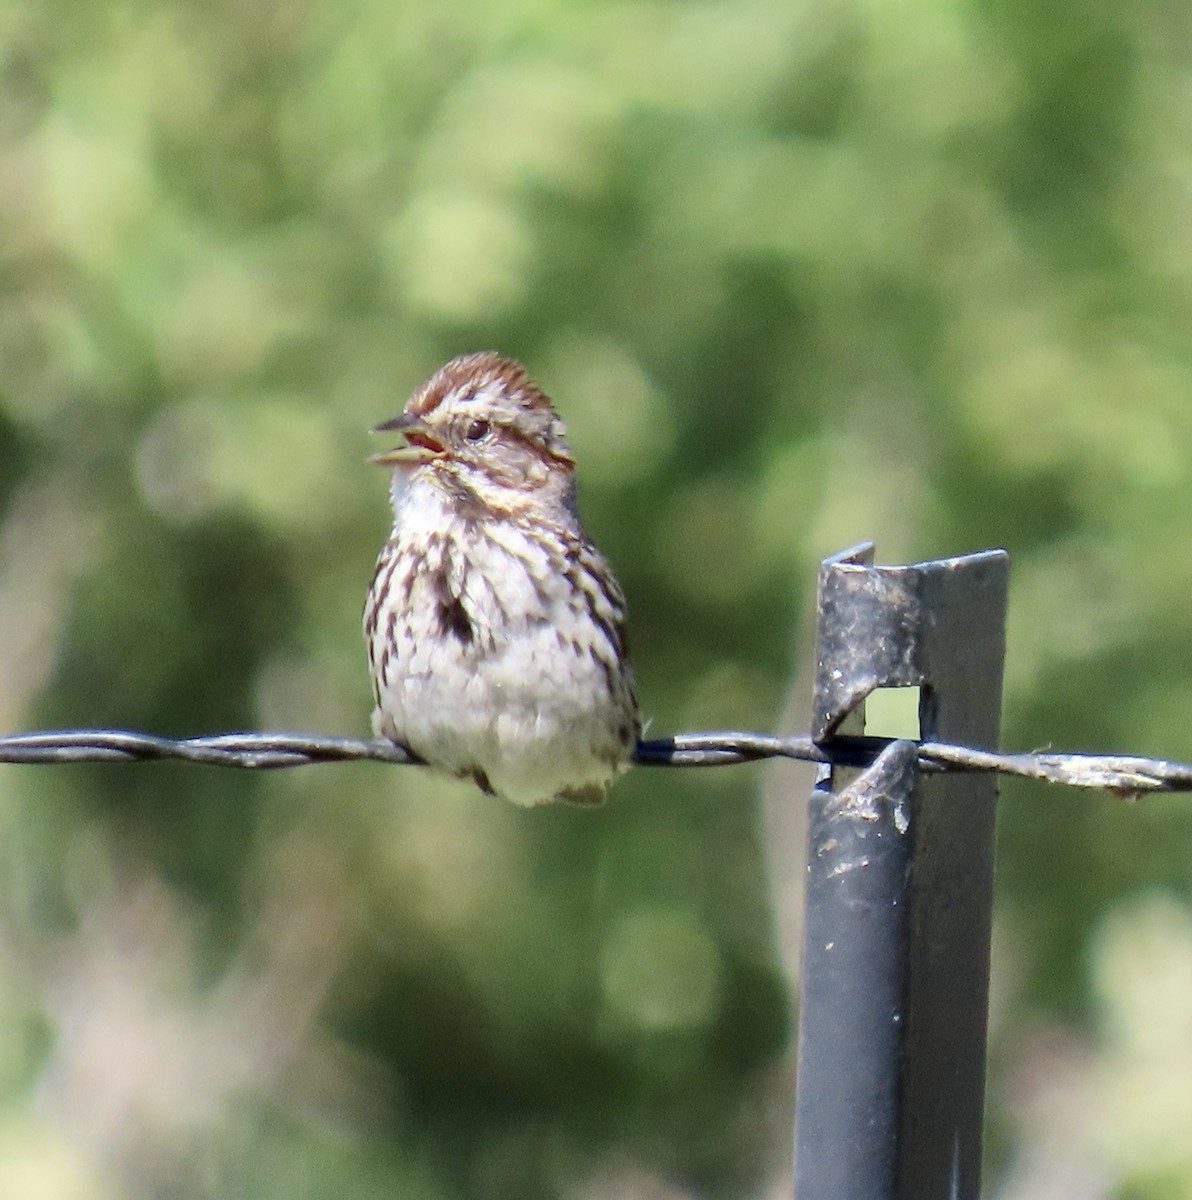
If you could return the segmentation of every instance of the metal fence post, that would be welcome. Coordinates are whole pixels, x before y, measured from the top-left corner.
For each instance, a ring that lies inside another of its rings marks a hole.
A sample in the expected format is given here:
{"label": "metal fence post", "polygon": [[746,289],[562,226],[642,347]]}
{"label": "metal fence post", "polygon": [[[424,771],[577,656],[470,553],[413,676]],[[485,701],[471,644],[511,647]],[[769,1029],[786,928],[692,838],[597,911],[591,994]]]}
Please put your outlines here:
{"label": "metal fence post", "polygon": [[[919,774],[914,742],[899,741],[861,774],[821,769],[810,807],[797,1078],[795,1191],[797,1200],[974,1200],[979,1196],[996,783],[992,775]],[[861,547],[824,561],[819,578],[817,670],[812,731],[817,741],[860,729],[865,697],[879,687],[919,686],[921,738],[995,748],[1000,716],[1008,558],[1002,550],[907,566],[873,566],[872,547]]]}

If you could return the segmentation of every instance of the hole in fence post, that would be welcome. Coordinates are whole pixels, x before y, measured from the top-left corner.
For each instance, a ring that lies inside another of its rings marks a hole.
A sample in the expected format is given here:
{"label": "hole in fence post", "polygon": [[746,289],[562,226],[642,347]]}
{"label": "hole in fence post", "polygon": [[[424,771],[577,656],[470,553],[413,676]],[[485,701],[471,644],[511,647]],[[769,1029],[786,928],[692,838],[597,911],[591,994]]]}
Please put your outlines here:
{"label": "hole in fence post", "polygon": [[865,702],[865,721],[866,733],[871,736],[920,740],[922,736],[920,718],[922,689],[914,686],[879,688],[870,693]]}

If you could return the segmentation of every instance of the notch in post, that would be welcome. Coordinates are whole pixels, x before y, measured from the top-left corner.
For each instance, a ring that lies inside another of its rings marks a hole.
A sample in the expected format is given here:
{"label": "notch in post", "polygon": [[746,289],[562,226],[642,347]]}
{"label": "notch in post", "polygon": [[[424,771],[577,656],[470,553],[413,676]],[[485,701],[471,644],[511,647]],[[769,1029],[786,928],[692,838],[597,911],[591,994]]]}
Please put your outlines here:
{"label": "notch in post", "polygon": [[[798,1055],[795,1171],[797,1200],[978,1200],[980,1184],[996,782],[989,774],[919,774],[914,741],[894,741],[864,773],[820,769],[810,805]],[[874,566],[868,544],[823,561],[819,578],[817,656],[812,734],[821,743],[841,732],[863,732],[865,698],[878,687],[919,687],[920,737],[996,749],[1000,717],[1009,557],[1001,550],[906,566]]]}

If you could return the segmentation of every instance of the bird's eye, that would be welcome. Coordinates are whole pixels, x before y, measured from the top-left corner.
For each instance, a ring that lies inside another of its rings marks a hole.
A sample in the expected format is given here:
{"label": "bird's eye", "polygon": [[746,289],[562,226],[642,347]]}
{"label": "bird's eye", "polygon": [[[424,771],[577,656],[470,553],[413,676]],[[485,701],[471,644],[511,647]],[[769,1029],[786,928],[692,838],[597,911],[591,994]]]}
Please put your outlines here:
{"label": "bird's eye", "polygon": [[465,436],[468,441],[474,442],[479,441],[486,437],[490,430],[490,423],[485,420],[479,419],[471,422],[466,431]]}

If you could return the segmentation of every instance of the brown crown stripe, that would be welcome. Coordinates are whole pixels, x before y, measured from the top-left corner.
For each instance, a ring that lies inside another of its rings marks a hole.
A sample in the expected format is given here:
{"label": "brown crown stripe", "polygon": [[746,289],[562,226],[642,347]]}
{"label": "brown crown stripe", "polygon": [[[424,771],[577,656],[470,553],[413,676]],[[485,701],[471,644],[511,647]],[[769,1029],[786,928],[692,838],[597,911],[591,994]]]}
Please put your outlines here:
{"label": "brown crown stripe", "polygon": [[532,404],[550,406],[550,400],[533,381],[523,365],[516,360],[505,358],[494,351],[485,351],[456,357],[441,368],[413,395],[407,410],[424,416],[437,408],[450,393],[468,384],[474,384],[478,387],[491,380],[497,380],[508,390],[522,390],[529,398]]}

